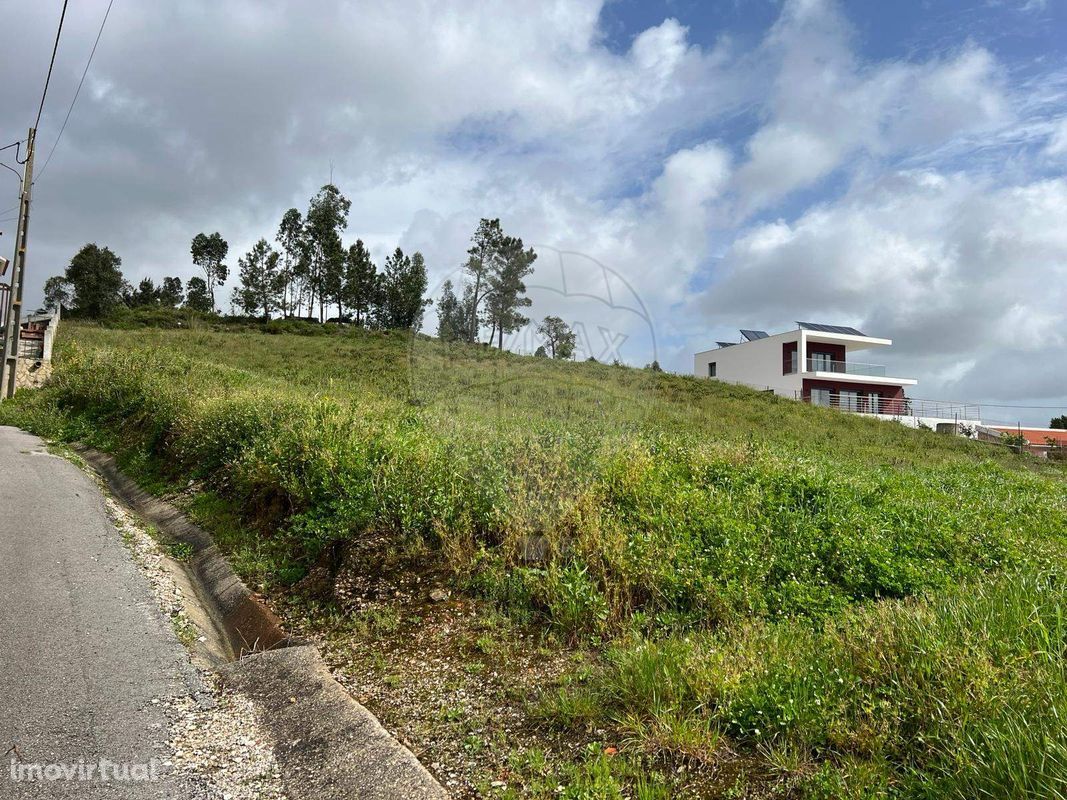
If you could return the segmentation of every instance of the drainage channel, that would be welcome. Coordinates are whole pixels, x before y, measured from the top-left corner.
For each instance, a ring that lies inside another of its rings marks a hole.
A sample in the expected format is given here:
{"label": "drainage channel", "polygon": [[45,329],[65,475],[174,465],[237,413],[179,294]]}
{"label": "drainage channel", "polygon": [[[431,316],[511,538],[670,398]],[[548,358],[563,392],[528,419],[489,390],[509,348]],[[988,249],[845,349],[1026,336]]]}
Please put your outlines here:
{"label": "drainage channel", "polygon": [[119,470],[113,457],[94,449],[76,446],[75,451],[99,474],[113,494],[145,520],[156,526],[168,541],[188,545],[192,554],[188,560],[176,562],[183,575],[186,590],[191,589],[200,608],[195,612],[205,624],[203,632],[209,644],[202,653],[213,662],[232,662],[246,654],[306,643],[291,638],[285,633],[277,616],[258,600],[237,576],[208,533],[193,523],[172,505],[150,495]]}
{"label": "drainage channel", "polygon": [[73,449],[99,475],[113,494],[136,514],[159,529],[165,539],[189,546],[192,558],[180,563],[176,578],[187,597],[195,598],[195,607],[187,610],[206,638],[196,651],[220,673],[225,681],[254,701],[264,726],[274,738],[274,748],[286,791],[292,800],[410,800],[414,798],[443,799],[449,796],[415,756],[382,727],[374,715],[359,703],[334,679],[315,646],[286,634],[277,616],[256,598],[234,572],[208,533],[193,523],[172,505],[150,495],[120,471],[112,456],[80,445]]}

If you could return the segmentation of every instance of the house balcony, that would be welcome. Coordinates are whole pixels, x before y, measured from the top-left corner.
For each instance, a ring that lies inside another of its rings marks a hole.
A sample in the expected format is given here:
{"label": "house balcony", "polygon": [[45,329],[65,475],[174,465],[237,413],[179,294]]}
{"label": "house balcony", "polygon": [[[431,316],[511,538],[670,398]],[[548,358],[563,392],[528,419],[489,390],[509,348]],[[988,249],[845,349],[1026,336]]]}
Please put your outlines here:
{"label": "house balcony", "polygon": [[929,400],[901,397],[883,397],[871,394],[845,391],[835,391],[823,392],[814,391],[800,393],[797,399],[810,404],[834,408],[846,412],[898,417],[911,417],[932,418],[965,421],[980,421],[980,407],[976,405],[943,401]]}
{"label": "house balcony", "polygon": [[881,365],[850,361],[823,359],[808,357],[806,366],[808,372],[822,372],[838,374],[849,374],[879,377],[886,377],[886,367]]}
{"label": "house balcony", "polygon": [[887,368],[883,365],[852,361],[838,360],[809,356],[805,361],[806,370],[800,376],[807,379],[830,381],[838,383],[847,383],[899,387],[916,385],[917,381],[913,379],[897,377],[887,375]]}

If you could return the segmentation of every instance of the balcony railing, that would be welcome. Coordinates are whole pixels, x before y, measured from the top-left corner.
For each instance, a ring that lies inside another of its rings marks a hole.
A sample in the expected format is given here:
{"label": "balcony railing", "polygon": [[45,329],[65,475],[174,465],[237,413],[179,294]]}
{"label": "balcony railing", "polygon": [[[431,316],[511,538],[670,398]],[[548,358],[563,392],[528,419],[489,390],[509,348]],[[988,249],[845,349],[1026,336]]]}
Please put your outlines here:
{"label": "balcony railing", "polygon": [[884,377],[886,373],[886,366],[859,362],[833,360],[807,357],[807,372],[816,371]]}
{"label": "balcony railing", "polygon": [[979,405],[910,398],[887,398],[862,393],[829,391],[829,392],[802,393],[798,399],[811,404],[835,408],[843,411],[892,416],[926,417],[962,421],[976,421],[981,419]]}

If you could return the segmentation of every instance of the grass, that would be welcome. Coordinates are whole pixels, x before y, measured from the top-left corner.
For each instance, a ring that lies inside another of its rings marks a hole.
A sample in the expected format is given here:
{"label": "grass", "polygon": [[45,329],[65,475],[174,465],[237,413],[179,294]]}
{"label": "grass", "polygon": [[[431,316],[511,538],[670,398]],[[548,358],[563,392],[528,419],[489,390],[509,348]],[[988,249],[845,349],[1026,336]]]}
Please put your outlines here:
{"label": "grass", "polygon": [[[194,516],[209,521],[239,570],[265,591],[283,593],[328,549],[382,537],[445,568],[458,589],[485,599],[513,624],[537,627],[594,654],[595,669],[574,675],[535,703],[543,725],[568,730],[611,730],[621,744],[617,757],[591,751],[566,768],[540,770],[573,797],[669,797],[676,766],[734,760],[743,765],[731,784],[706,788],[708,796],[1067,797],[1067,760],[1063,546],[1067,523],[1067,487],[1062,466],[1040,464],[1000,448],[808,406],[717,383],[606,365],[561,363],[393,334],[331,331],[328,327],[283,323],[217,328],[191,318],[178,329],[64,325],[52,384],[0,407],[1,419],[61,440],[82,439],[119,453],[126,467],[163,489],[195,482]],[[399,621],[386,608],[350,621],[360,631],[387,635]],[[497,646],[488,635],[477,649]]]}

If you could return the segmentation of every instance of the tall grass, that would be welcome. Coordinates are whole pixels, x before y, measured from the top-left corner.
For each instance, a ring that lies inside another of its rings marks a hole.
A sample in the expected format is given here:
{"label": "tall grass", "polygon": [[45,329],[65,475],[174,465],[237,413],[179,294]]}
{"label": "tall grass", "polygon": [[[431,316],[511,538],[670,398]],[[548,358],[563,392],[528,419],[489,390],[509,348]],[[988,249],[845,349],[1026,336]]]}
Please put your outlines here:
{"label": "tall grass", "polygon": [[892,790],[914,796],[1060,796],[1064,774],[1064,646],[1062,548],[1067,530],[1067,489],[1062,472],[984,445],[803,405],[712,382],[603,365],[558,363],[382,333],[304,336],[204,329],[124,331],[69,325],[60,343],[55,376],[48,388],[0,407],[0,418],[58,437],[87,439],[150,466],[167,481],[195,480],[238,511],[257,551],[271,553],[261,579],[268,586],[296,581],[327,546],[381,533],[421,541],[450,566],[459,582],[524,619],[548,625],[566,637],[612,641],[596,681],[564,692],[544,709],[556,724],[614,725],[628,732],[637,747],[686,758],[708,759],[726,739],[788,769],[811,795],[865,786],[872,796]]}
{"label": "tall grass", "polygon": [[679,720],[698,720],[738,741],[760,745],[768,756],[790,753],[815,776],[826,777],[811,766],[818,761],[834,764],[840,786],[875,795],[891,789],[910,797],[1005,798],[1067,797],[1067,695],[1064,691],[1067,647],[1067,599],[1062,561],[1053,566],[1008,572],[991,580],[966,583],[918,600],[884,602],[850,609],[819,627],[788,620],[771,624],[755,621],[733,629],[685,638],[637,639],[617,644],[608,652],[604,669],[591,683],[565,693],[556,710],[591,712],[598,725],[611,718],[633,731],[658,720],[676,728]]}
{"label": "tall grass", "polygon": [[[447,554],[456,573],[490,596],[572,632],[613,630],[638,610],[672,626],[702,627],[752,615],[768,618],[831,614],[860,599],[906,596],[1017,563],[1053,529],[1064,529],[1064,485],[976,459],[964,448],[952,470],[926,463],[889,469],[843,452],[796,454],[785,446],[715,439],[657,422],[610,427],[574,424],[547,409],[514,425],[483,409],[458,416],[388,397],[378,384],[338,386],[318,394],[259,370],[239,369],[216,362],[232,343],[198,334],[201,358],[165,347],[104,347],[68,342],[48,398],[72,417],[78,434],[103,432],[160,460],[174,477],[194,477],[236,502],[265,532],[278,529],[295,564],[307,566],[327,544],[374,530],[424,538]],[[534,538],[548,558],[531,565],[522,558]],[[651,400],[666,418],[679,410],[654,395]],[[831,428],[849,420],[825,414],[819,417]],[[515,359],[506,365],[520,376],[526,364]],[[281,337],[259,337],[267,351]],[[768,402],[750,392],[749,404]],[[928,433],[932,450],[942,439]]]}

